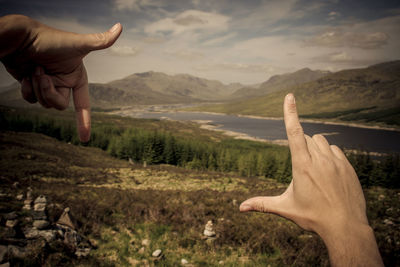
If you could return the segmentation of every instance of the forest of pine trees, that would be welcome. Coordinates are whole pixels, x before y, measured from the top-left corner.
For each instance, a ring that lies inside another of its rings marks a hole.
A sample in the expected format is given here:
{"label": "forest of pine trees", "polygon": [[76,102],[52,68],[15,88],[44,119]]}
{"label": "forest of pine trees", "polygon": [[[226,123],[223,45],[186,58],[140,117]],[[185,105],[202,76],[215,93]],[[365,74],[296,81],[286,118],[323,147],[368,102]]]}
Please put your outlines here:
{"label": "forest of pine trees", "polygon": [[[190,169],[227,172],[237,173],[244,176],[259,176],[273,178],[280,182],[287,183],[291,181],[291,163],[289,150],[277,146],[240,140],[228,139],[218,142],[199,141],[195,136],[188,138],[175,137],[171,132],[158,131],[132,127],[128,128],[106,125],[95,125],[92,130],[92,136],[89,145],[103,149],[113,156],[122,159],[130,159],[137,163],[156,164],[169,164]],[[33,132],[41,133],[69,143],[80,144],[72,121],[58,120],[45,116],[33,116],[1,112],[0,116],[1,130]],[[348,157],[355,169],[361,182],[364,187],[377,186],[392,188],[400,188],[400,160],[398,154],[393,154],[378,160],[363,154],[349,154]]]}

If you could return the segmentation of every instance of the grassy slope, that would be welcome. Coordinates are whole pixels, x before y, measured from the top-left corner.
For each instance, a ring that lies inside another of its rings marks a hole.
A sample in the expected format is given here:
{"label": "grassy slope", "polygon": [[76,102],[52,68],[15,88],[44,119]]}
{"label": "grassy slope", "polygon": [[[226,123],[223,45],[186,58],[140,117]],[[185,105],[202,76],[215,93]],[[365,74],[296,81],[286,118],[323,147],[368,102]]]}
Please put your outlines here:
{"label": "grassy slope", "polygon": [[[0,143],[2,154],[0,161],[0,191],[15,194],[24,192],[28,186],[33,186],[34,196],[45,193],[51,203],[59,204],[49,211],[50,218],[55,220],[66,206],[70,207],[73,214],[80,221],[80,232],[98,243],[98,249],[93,251],[88,259],[79,261],[64,256],[63,263],[53,256],[49,265],[106,266],[127,266],[138,264],[152,263],[151,252],[158,248],[163,249],[165,257],[162,262],[164,266],[178,266],[182,257],[197,266],[212,266],[223,260],[225,266],[265,266],[265,261],[274,266],[328,266],[328,260],[326,251],[320,239],[301,230],[293,224],[273,215],[243,214],[238,213],[238,203],[253,195],[279,194],[286,187],[270,180],[254,178],[248,178],[213,172],[196,172],[170,166],[154,166],[145,168],[112,158],[99,149],[69,145],[39,134],[27,133],[0,132]],[[366,192],[369,218],[377,237],[380,248],[387,266],[394,266],[400,263],[399,250],[400,232],[398,221],[392,218],[399,218],[399,191],[374,188]],[[213,220],[218,236],[214,242],[206,242],[200,238],[207,220]],[[139,253],[141,242],[145,238],[151,241],[143,254]],[[0,209],[4,212],[11,203],[0,198]],[[391,226],[383,223],[385,218],[391,218],[396,224]],[[15,189],[10,185],[19,180],[19,188]],[[378,200],[378,195],[385,195],[384,200]]]}
{"label": "grassy slope", "polygon": [[[300,115],[304,115],[343,111],[363,108],[378,107],[368,112],[379,112],[385,109],[399,106],[400,98],[400,61],[396,61],[368,67],[364,69],[346,70],[331,74],[312,82],[307,83],[263,96],[248,100],[219,105],[210,105],[194,109],[202,111],[218,112],[234,114],[251,115],[278,117],[282,117],[282,105],[284,96],[289,92],[295,93]],[[365,115],[367,118],[362,119],[368,119],[369,115]]]}

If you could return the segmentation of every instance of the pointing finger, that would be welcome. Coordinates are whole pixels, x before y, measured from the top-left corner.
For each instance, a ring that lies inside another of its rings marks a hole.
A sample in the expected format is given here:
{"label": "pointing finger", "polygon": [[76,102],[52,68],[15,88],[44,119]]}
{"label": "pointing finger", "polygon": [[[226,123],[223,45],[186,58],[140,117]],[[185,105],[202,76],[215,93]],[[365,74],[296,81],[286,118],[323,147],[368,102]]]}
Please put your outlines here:
{"label": "pointing finger", "polygon": [[90,118],[90,107],[89,94],[87,74],[83,64],[81,68],[82,70],[81,78],[77,85],[73,90],[73,98],[75,110],[76,112],[77,128],[79,136],[81,142],[88,142],[90,138],[91,121]]}
{"label": "pointing finger", "polygon": [[289,147],[291,152],[293,164],[297,164],[300,162],[304,162],[304,160],[310,159],[310,155],[308,150],[306,141],[304,135],[303,129],[299,121],[295,100],[293,94],[289,94],[285,96],[284,105],[284,119],[289,143]]}

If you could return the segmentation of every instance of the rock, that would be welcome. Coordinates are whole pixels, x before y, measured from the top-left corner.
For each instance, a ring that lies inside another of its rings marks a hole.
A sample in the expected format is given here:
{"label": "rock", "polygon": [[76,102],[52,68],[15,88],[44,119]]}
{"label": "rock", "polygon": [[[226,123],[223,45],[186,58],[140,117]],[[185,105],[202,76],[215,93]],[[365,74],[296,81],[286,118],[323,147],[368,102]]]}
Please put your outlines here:
{"label": "rock", "polygon": [[149,246],[150,244],[150,240],[148,239],[144,239],[141,241],[141,245],[144,246]]}
{"label": "rock", "polygon": [[47,200],[45,196],[41,195],[35,199],[34,204],[43,203],[43,204],[47,204]]}
{"label": "rock", "polygon": [[7,263],[0,264],[0,267],[10,267],[10,263],[9,262],[5,262]]}
{"label": "rock", "polygon": [[233,206],[237,206],[237,201],[238,200],[234,199],[232,201]]}
{"label": "rock", "polygon": [[152,253],[152,257],[159,258],[162,256],[162,250],[158,249],[156,250]]}
{"label": "rock", "polygon": [[205,227],[205,229],[203,233],[205,236],[210,237],[214,237],[216,234],[214,230],[213,229],[213,225],[211,220],[209,221],[208,221]]}
{"label": "rock", "polygon": [[34,211],[44,212],[46,209],[46,203],[35,203],[34,206]]}
{"label": "rock", "polygon": [[394,225],[394,222],[388,219],[385,219],[383,222],[384,224],[389,225]]}
{"label": "rock", "polygon": [[16,197],[16,199],[20,201],[21,200],[23,199],[23,194],[18,194]]}
{"label": "rock", "polygon": [[183,265],[187,265],[189,263],[186,259],[182,258],[184,259],[181,259],[181,264]]}
{"label": "rock", "polygon": [[223,265],[224,263],[223,259],[222,261],[221,259],[218,263],[219,265]]}
{"label": "rock", "polygon": [[12,245],[9,245],[8,248],[8,252],[9,258],[17,258],[21,259],[26,257],[27,253],[27,252],[25,248]]}
{"label": "rock", "polygon": [[40,237],[40,231],[35,228],[29,228],[31,229],[27,229],[24,233],[25,237],[29,239],[34,239]]}
{"label": "rock", "polygon": [[18,188],[19,186],[19,182],[14,182],[13,185],[14,188]]}
{"label": "rock", "polygon": [[75,255],[79,258],[86,257],[88,256],[91,250],[90,248],[77,248],[76,252],[75,250]]}
{"label": "rock", "polygon": [[26,195],[26,200],[32,201],[33,200],[32,195],[32,189],[29,187],[28,187]]}
{"label": "rock", "polygon": [[53,230],[48,230],[44,231],[39,231],[39,236],[42,237],[48,242],[54,241],[56,238],[56,234],[57,232]]}
{"label": "rock", "polygon": [[33,227],[34,227],[40,230],[43,229],[47,228],[49,226],[49,222],[45,220],[35,220],[33,223]]}
{"label": "rock", "polygon": [[26,199],[24,202],[24,204],[23,209],[26,210],[31,210],[32,202],[32,200],[30,199]]}
{"label": "rock", "polygon": [[33,211],[32,214],[32,218],[35,220],[47,220],[47,217],[45,212],[43,211]]}
{"label": "rock", "polygon": [[18,216],[16,212],[14,211],[9,213],[8,213],[4,215],[4,218],[7,220],[12,220],[17,219]]}
{"label": "rock", "polygon": [[138,251],[139,254],[144,254],[145,252],[145,247],[141,247]]}
{"label": "rock", "polygon": [[384,200],[385,199],[385,195],[382,194],[378,196],[378,200]]}
{"label": "rock", "polygon": [[7,220],[6,223],[6,227],[13,228],[17,226],[18,222],[19,221],[15,219],[13,220]]}
{"label": "rock", "polygon": [[78,243],[79,243],[79,239],[80,239],[76,231],[72,230],[68,231],[66,231],[64,235],[64,243],[72,247],[77,247]]}
{"label": "rock", "polygon": [[75,223],[72,221],[74,221],[69,212],[70,212],[70,210],[67,206],[67,208],[65,208],[62,214],[56,223],[59,225],[67,226],[68,227],[74,230],[76,229]]}
{"label": "rock", "polygon": [[8,250],[7,246],[0,245],[0,263],[5,261],[6,259],[7,261],[7,254]]}

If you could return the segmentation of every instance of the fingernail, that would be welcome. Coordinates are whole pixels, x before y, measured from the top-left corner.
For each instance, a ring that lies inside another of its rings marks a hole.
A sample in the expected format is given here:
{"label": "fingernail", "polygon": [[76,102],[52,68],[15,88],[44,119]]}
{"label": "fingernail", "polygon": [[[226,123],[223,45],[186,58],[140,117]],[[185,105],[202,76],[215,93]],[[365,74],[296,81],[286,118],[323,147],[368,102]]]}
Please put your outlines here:
{"label": "fingernail", "polygon": [[121,23],[117,23],[108,31],[113,32],[114,32],[119,28],[119,24]]}
{"label": "fingernail", "polygon": [[245,212],[251,210],[252,208],[250,205],[246,204],[241,204],[239,208],[241,212]]}
{"label": "fingernail", "polygon": [[43,69],[39,66],[37,66],[35,71],[35,75],[38,75],[39,76],[43,74]]}
{"label": "fingernail", "polygon": [[295,103],[295,99],[293,94],[291,93],[290,92],[287,96],[287,99],[288,103],[293,104]]}

